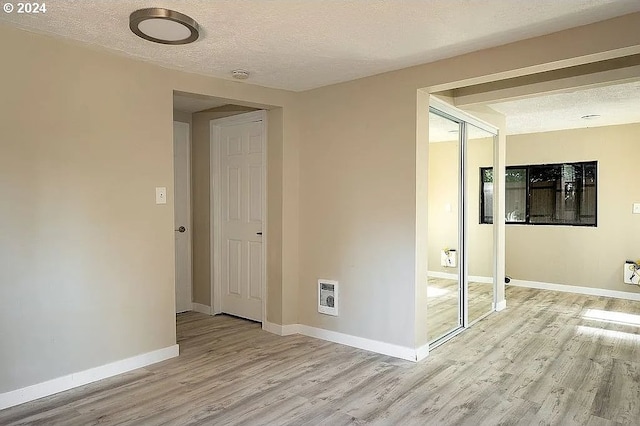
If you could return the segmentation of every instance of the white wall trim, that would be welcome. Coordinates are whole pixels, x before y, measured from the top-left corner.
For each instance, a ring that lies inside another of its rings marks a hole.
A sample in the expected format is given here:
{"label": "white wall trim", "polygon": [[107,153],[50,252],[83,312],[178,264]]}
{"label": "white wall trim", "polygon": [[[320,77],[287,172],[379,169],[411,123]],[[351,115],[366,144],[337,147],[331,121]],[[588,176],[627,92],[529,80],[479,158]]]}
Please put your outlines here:
{"label": "white wall trim", "polygon": [[295,334],[299,334],[299,324],[295,324],[281,325],[265,321],[262,324],[262,329],[268,332],[281,336],[286,336]]}
{"label": "white wall trim", "polygon": [[480,283],[488,284],[492,284],[495,282],[494,281],[493,277],[475,276],[469,276],[468,278],[469,282]]}
{"label": "white wall trim", "polygon": [[265,321],[262,324],[262,330],[267,331],[267,332],[281,336],[283,336],[283,326],[281,325]]}
{"label": "white wall trim", "polygon": [[441,272],[437,271],[428,271],[427,276],[431,278],[449,279],[453,280],[457,280],[458,278],[458,274],[454,273]]}
{"label": "white wall trim", "polygon": [[500,301],[495,305],[495,311],[498,312],[502,311],[502,310],[506,309],[506,300],[504,299]]}
{"label": "white wall trim", "polygon": [[209,315],[212,315],[212,308],[209,306],[203,304],[197,303],[193,302],[195,303],[192,303],[192,309],[193,311]]}
{"label": "white wall trim", "polygon": [[300,334],[325,340],[361,349],[411,361],[416,361],[416,350],[411,348],[360,337],[300,324],[298,326]]}
{"label": "white wall trim", "polygon": [[420,361],[428,357],[429,351],[429,344],[426,344],[416,349],[416,361]]}
{"label": "white wall trim", "polygon": [[416,361],[425,357],[428,352],[428,345],[426,345],[426,355],[421,353],[425,351],[424,346],[416,350],[411,348],[355,336],[333,331],[300,324],[280,325],[263,321],[263,330],[282,336],[295,334],[299,334],[365,350],[411,361]]}
{"label": "white wall trim", "polygon": [[0,394],[0,410],[31,401],[100,380],[107,378],[175,357],[179,356],[179,347],[178,344],[93,368],[54,379],[5,393]]}
{"label": "white wall trim", "polygon": [[[456,280],[458,279],[458,274],[454,273],[443,272],[437,271],[428,271],[427,276],[431,278],[436,278]],[[475,276],[469,276],[468,278],[470,282],[484,283],[489,284],[493,284],[493,277]]]}
{"label": "white wall trim", "polygon": [[510,283],[506,285],[556,291],[588,295],[609,297],[629,300],[640,301],[640,293],[629,292],[596,288],[550,283],[511,279]]}
{"label": "white wall trim", "polygon": [[287,325],[283,325],[282,328],[282,335],[285,336],[297,334],[301,334],[300,331],[300,325],[298,324],[291,324]]}
{"label": "white wall trim", "polygon": [[429,350],[429,345],[427,344],[416,349],[351,335],[301,324],[280,325],[268,322],[263,322],[262,329],[268,332],[278,335],[283,336],[299,334],[352,347],[398,358],[414,362],[420,361],[428,356]]}

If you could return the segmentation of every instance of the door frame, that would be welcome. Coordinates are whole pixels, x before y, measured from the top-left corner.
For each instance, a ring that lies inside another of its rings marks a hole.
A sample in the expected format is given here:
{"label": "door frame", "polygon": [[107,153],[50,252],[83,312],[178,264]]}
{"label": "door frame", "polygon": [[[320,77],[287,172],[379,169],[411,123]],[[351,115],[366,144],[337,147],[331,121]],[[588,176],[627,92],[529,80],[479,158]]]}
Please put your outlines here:
{"label": "door frame", "polygon": [[[186,194],[187,214],[186,222],[185,226],[187,230],[187,240],[188,282],[188,290],[190,305],[189,310],[193,310],[193,273],[192,230],[192,203],[191,191],[192,179],[191,175],[192,171],[191,159],[192,151],[192,124],[174,120],[174,124],[185,125],[187,129],[187,162],[186,177],[188,190]],[[175,192],[176,188],[174,183],[174,228],[175,226]],[[175,175],[175,162],[174,164],[173,170]],[[174,245],[174,257],[176,249]],[[177,283],[174,282],[174,288]]]}
{"label": "door frame", "polygon": [[263,174],[262,209],[262,286],[261,290],[262,296],[262,313],[261,318],[263,325],[266,321],[266,311],[267,293],[266,289],[267,269],[267,244],[268,240],[267,223],[267,166],[268,124],[266,110],[260,110],[235,115],[228,117],[210,120],[210,251],[211,306],[213,315],[222,313],[222,279],[220,272],[222,243],[221,234],[222,220],[222,211],[219,182],[221,181],[220,131],[223,126],[242,124],[262,121],[262,138],[263,150],[262,154]]}

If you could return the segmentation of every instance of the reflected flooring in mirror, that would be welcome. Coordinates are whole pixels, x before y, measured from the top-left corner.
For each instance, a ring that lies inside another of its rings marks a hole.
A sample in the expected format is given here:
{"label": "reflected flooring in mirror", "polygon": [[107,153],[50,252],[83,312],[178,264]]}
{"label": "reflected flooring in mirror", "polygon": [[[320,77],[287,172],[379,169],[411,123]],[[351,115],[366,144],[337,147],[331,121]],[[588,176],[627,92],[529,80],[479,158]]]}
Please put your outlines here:
{"label": "reflected flooring in mirror", "polygon": [[[428,336],[430,342],[457,328],[458,324],[458,283],[456,280],[440,278],[429,278],[427,290],[427,314]],[[469,282],[469,321],[473,321],[491,311],[493,299],[493,285],[485,283]]]}

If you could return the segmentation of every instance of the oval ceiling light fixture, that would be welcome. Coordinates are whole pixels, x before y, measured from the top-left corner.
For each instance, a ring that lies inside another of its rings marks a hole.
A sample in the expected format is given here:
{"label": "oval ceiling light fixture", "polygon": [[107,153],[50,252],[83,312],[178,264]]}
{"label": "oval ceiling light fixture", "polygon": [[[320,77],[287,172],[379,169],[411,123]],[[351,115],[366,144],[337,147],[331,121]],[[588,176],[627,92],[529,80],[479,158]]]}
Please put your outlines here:
{"label": "oval ceiling light fixture", "polygon": [[590,115],[585,115],[580,118],[587,120],[592,120],[602,117],[598,114],[588,114]]}
{"label": "oval ceiling light fixture", "polygon": [[157,43],[171,45],[178,45],[187,44],[196,41],[199,36],[199,27],[196,21],[186,15],[172,10],[161,8],[148,8],[135,11],[130,16],[130,28],[133,33],[146,40]]}

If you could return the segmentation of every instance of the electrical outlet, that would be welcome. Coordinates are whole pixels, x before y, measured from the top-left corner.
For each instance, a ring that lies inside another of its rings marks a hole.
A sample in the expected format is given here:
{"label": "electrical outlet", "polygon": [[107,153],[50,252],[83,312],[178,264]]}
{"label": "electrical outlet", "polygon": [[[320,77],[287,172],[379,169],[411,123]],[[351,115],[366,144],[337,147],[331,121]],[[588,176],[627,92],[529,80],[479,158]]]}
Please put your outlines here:
{"label": "electrical outlet", "polygon": [[634,203],[633,206],[633,214],[640,214],[640,203]]}

